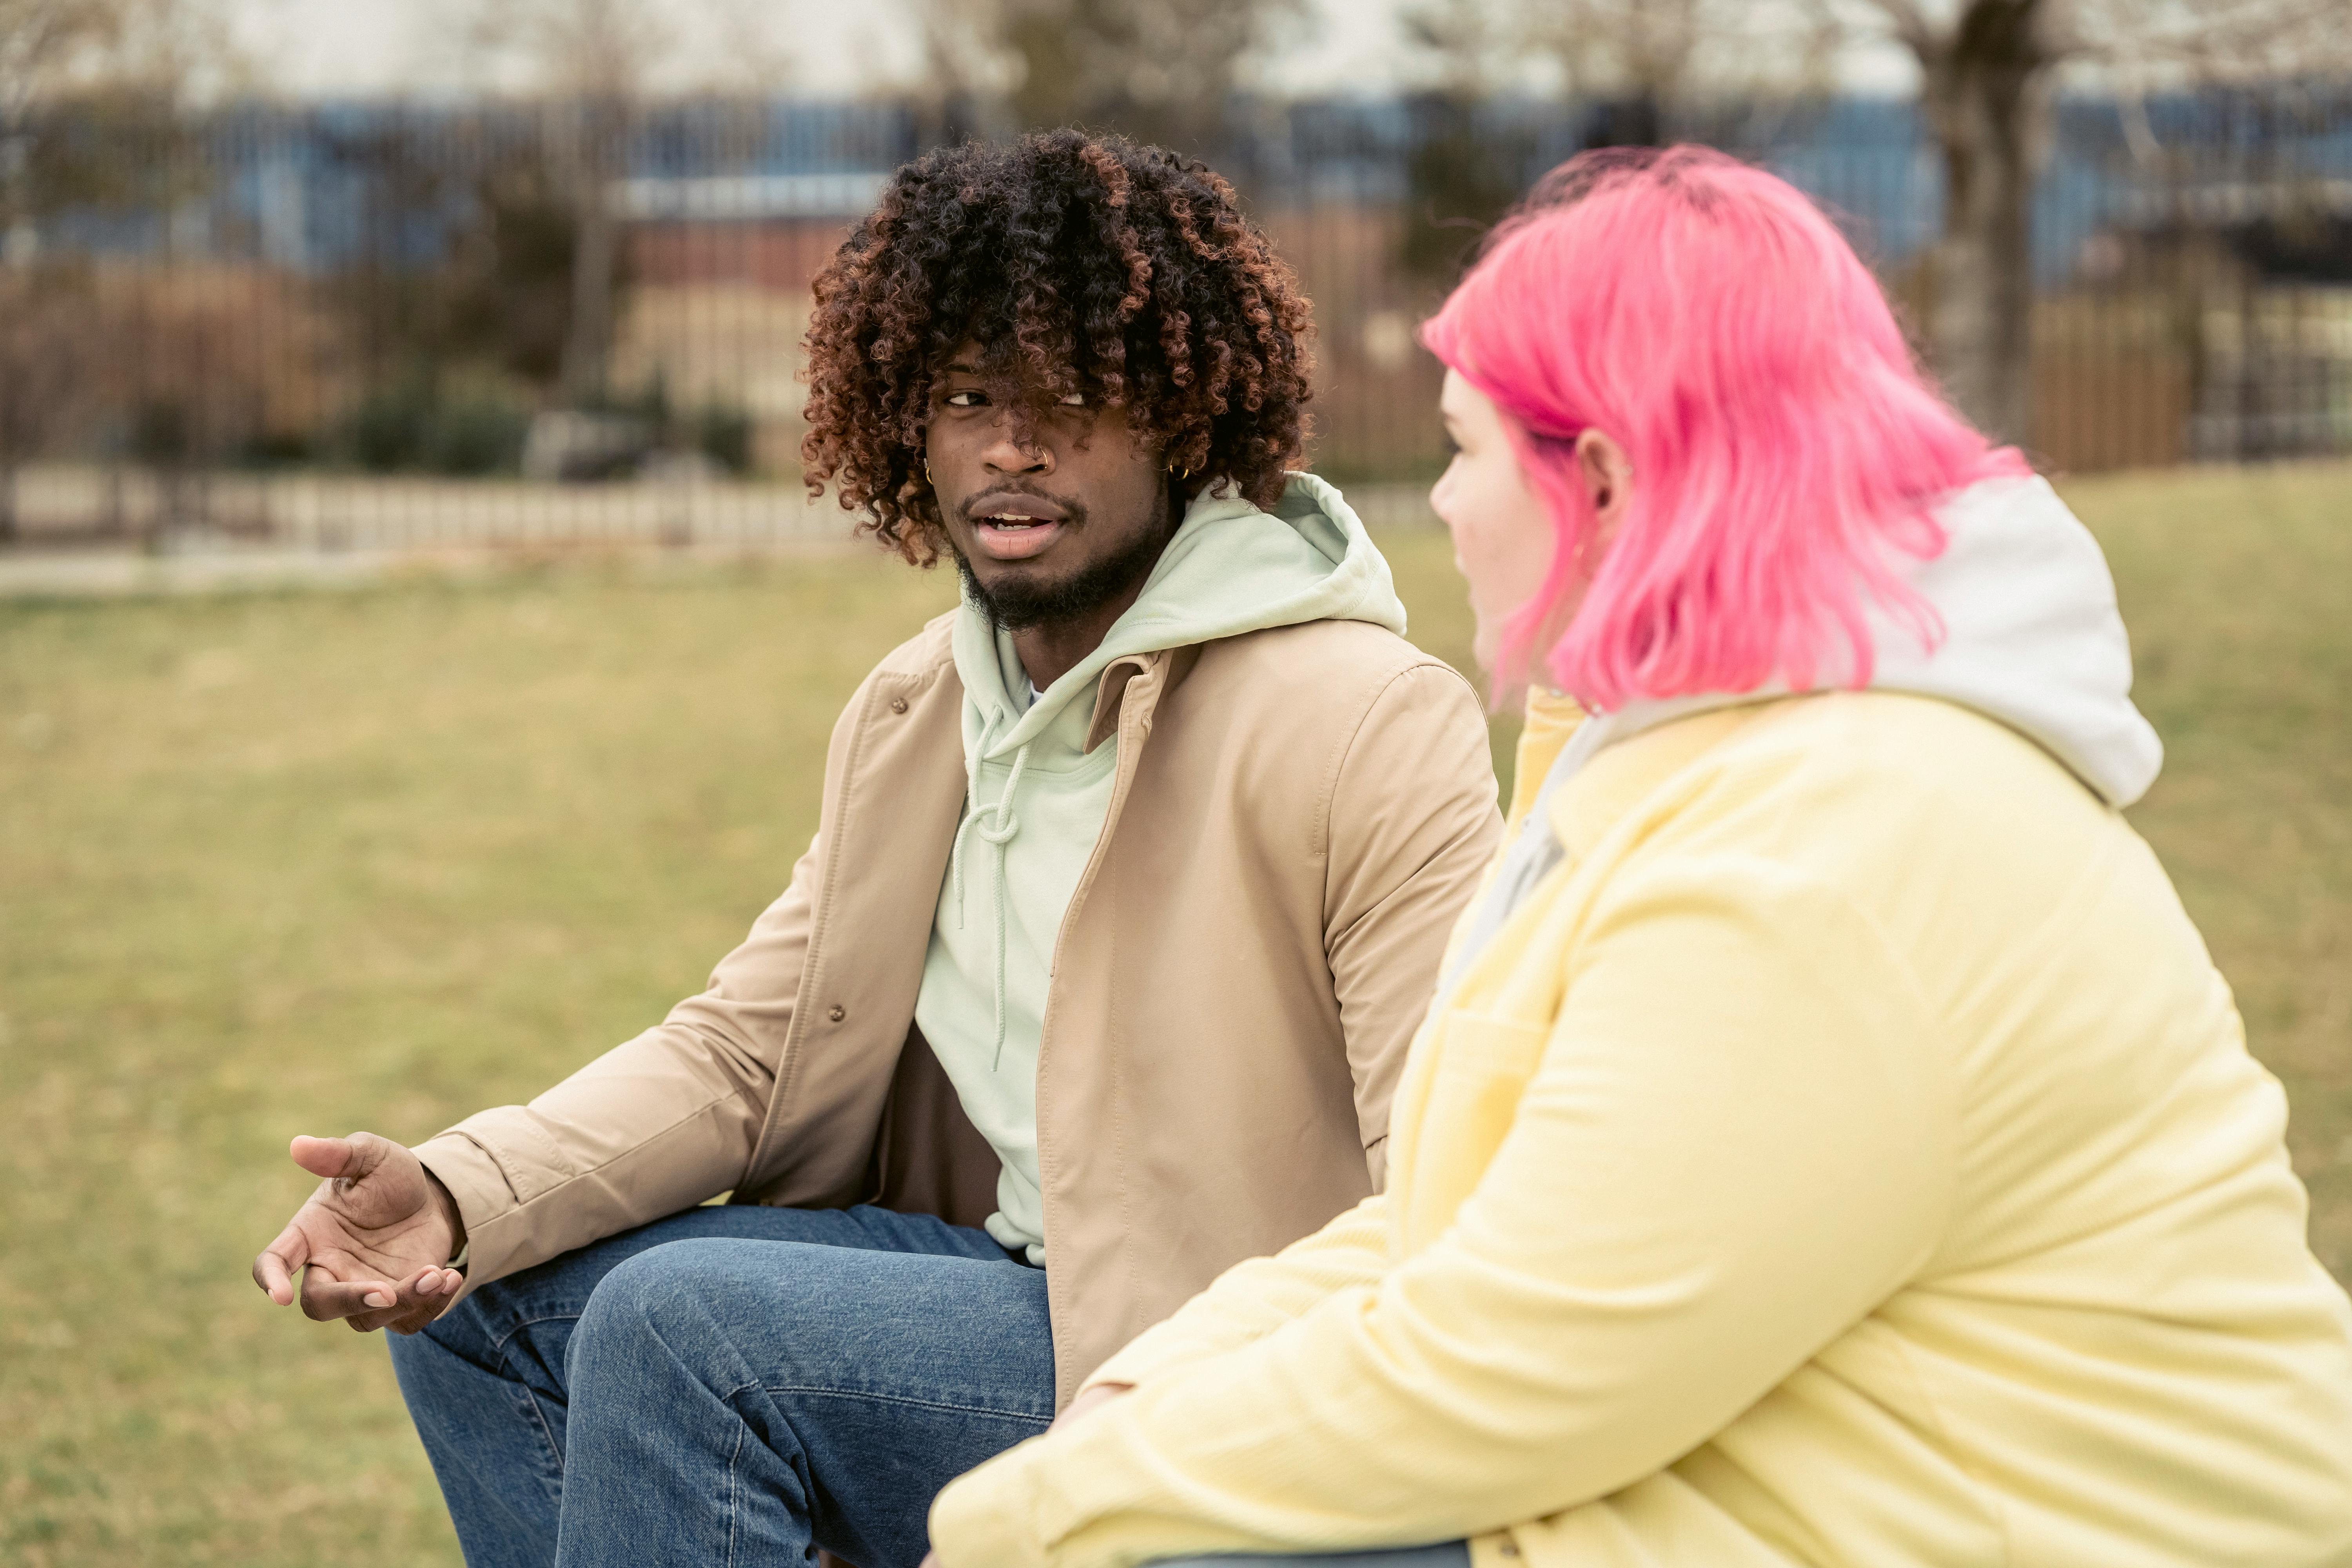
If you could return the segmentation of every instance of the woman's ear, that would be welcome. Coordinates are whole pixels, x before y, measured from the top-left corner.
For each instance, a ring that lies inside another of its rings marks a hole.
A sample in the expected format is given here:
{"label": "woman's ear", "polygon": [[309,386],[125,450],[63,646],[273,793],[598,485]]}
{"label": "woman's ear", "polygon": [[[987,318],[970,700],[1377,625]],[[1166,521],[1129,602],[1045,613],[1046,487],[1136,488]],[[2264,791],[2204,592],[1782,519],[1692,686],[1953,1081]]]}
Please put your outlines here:
{"label": "woman's ear", "polygon": [[1577,435],[1574,447],[1580,477],[1597,519],[1596,543],[1603,549],[1613,541],[1629,504],[1633,476],[1629,458],[1620,443],[1596,428],[1588,427]]}

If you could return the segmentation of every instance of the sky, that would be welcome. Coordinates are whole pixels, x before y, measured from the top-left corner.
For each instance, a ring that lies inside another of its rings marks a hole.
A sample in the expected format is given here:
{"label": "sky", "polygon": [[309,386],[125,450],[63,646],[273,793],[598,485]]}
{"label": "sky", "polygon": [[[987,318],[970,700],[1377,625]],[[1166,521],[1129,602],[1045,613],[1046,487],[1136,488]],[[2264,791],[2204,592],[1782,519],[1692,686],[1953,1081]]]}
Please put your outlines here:
{"label": "sky", "polygon": [[[521,83],[503,81],[467,41],[470,0],[223,0],[233,36],[265,89],[296,98],[444,96]],[[888,89],[916,68],[914,36],[898,0],[668,0],[661,13],[676,34],[672,86],[852,95]],[[1291,95],[1388,91],[1411,81],[1414,62],[1396,23],[1403,0],[1309,0],[1309,15],[1265,63],[1266,71]],[[1858,88],[1899,90],[1909,85],[1903,63],[1863,60],[1846,73]]]}
{"label": "sky", "polygon": [[[463,41],[469,10],[461,0],[226,0],[231,32],[265,87],[298,99],[446,93],[478,85]],[[798,90],[853,94],[884,89],[912,72],[916,63],[912,34],[895,0],[845,5],[838,0],[675,0],[664,9],[677,33],[677,76],[748,88],[751,74],[784,75]],[[1309,94],[1355,86],[1373,92],[1391,85],[1403,58],[1393,18],[1399,0],[1316,0],[1307,34],[1281,52],[1285,83]]]}

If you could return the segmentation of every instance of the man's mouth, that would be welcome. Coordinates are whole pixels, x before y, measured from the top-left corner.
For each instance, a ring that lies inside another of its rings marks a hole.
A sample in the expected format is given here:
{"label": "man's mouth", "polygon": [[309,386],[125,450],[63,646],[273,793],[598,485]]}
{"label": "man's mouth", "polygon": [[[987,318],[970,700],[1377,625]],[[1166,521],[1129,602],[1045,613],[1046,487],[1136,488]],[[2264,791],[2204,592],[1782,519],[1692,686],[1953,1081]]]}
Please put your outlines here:
{"label": "man's mouth", "polygon": [[979,551],[996,560],[1008,561],[1025,559],[1044,552],[1063,531],[1068,516],[1065,509],[1055,503],[1032,498],[984,498],[968,510]]}

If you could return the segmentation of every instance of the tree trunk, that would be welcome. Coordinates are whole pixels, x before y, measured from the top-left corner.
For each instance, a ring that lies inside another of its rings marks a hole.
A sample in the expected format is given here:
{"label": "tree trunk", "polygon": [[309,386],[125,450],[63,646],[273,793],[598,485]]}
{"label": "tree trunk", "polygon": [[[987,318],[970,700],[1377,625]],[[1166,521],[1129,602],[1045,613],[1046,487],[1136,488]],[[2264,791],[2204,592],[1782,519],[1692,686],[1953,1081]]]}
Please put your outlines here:
{"label": "tree trunk", "polygon": [[570,170],[575,226],[570,279],[569,322],[558,376],[565,401],[573,407],[593,405],[606,398],[615,317],[617,227],[611,208],[610,188],[620,169],[630,117],[625,106],[608,101],[575,107],[575,139]]}
{"label": "tree trunk", "polygon": [[613,319],[614,226],[601,195],[588,196],[579,216],[571,281],[570,321],[560,374],[566,403],[576,407],[603,401],[608,390],[608,370]]}
{"label": "tree trunk", "polygon": [[1939,143],[1946,172],[1944,233],[1933,254],[1929,334],[1931,353],[1946,395],[1977,426],[2000,441],[2026,439],[2031,414],[2031,322],[2032,298],[2030,204],[2044,110],[2038,79],[2051,60],[2040,39],[2041,0],[1969,0],[1949,37],[1919,51],[1925,74],[1924,108]]}

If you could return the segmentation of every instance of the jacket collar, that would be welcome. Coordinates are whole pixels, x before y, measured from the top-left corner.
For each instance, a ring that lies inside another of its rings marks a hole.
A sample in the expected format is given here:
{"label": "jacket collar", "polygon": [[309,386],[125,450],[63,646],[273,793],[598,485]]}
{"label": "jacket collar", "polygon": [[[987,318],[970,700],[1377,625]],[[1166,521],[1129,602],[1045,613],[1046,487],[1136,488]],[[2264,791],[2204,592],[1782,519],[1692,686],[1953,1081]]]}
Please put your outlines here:
{"label": "jacket collar", "polygon": [[1156,675],[1157,679],[1146,683],[1153,700],[1139,713],[1142,731],[1148,733],[1158,700],[1181,683],[1199,660],[1200,645],[1122,656],[1105,668],[1099,682],[1094,716],[1082,748],[1088,752],[1117,733],[1129,683],[1139,676]]}

